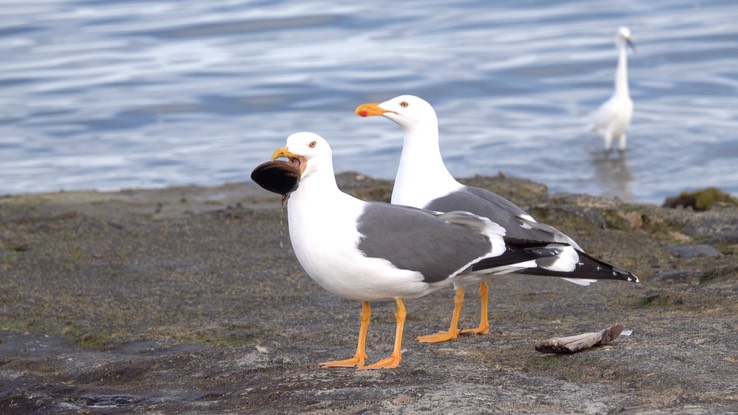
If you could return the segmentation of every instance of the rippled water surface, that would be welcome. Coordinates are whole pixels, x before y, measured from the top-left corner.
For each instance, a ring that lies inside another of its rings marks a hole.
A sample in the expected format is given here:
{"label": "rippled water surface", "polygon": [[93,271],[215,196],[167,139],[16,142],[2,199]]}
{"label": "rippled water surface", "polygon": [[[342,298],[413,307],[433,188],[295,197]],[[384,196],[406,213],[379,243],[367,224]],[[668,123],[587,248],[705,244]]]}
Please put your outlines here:
{"label": "rippled water surface", "polygon": [[[552,191],[615,195],[624,199],[658,203],[675,192],[713,185],[738,194],[738,3],[731,1],[571,1],[536,2],[504,1],[343,2],[328,1],[0,1],[0,194],[86,189],[109,190],[189,184],[213,185],[246,180],[252,168],[266,159],[294,131],[312,131],[323,135],[333,146],[337,171],[356,170],[376,177],[393,178],[403,137],[397,125],[380,117],[363,119],[352,114],[359,103],[384,100],[407,92],[431,101],[439,115],[442,151],[448,168],[457,176],[505,174],[530,178],[547,184]],[[616,57],[614,34],[619,25],[630,25],[638,53],[630,55],[630,84],[635,110],[626,156],[603,154],[601,140],[587,133],[585,116],[611,94]]]}

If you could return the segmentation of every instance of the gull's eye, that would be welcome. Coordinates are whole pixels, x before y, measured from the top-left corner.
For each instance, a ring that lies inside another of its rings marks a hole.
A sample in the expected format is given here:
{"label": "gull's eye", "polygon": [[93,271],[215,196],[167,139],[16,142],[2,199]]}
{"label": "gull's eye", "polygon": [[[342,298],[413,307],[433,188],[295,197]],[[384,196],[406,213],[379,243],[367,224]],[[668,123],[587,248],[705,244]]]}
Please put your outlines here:
{"label": "gull's eye", "polygon": [[317,142],[315,141],[313,141],[308,144],[308,145],[310,148],[314,148],[317,144]]}
{"label": "gull's eye", "polygon": [[407,107],[408,107],[409,103],[408,105],[408,102],[404,101],[399,104],[399,105],[404,108]]}

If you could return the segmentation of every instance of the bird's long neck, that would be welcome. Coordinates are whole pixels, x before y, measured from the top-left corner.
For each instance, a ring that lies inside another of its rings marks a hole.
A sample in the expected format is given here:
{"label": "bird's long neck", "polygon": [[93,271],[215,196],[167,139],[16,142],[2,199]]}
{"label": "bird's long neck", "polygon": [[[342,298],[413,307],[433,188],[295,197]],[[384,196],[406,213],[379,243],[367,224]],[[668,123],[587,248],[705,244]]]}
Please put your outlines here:
{"label": "bird's long neck", "polygon": [[618,60],[615,78],[615,94],[621,96],[629,96],[629,90],[627,68],[627,53],[625,41],[619,39],[618,44]]}
{"label": "bird's long neck", "polygon": [[431,196],[445,194],[449,189],[459,185],[444,165],[440,151],[437,120],[411,128],[405,129],[403,148],[392,195],[392,203],[419,207],[423,207],[422,199],[418,199],[410,195],[424,195],[423,200]]}

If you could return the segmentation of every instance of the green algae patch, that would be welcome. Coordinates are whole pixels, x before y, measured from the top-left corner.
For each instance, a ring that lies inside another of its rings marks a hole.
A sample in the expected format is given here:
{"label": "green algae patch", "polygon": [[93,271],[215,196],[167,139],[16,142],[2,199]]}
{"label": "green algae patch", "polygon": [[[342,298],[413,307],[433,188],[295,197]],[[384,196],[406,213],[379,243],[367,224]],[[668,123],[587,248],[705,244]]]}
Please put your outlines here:
{"label": "green algae patch", "polygon": [[692,192],[683,192],[679,195],[674,197],[670,197],[666,199],[663,205],[664,207],[675,208],[681,207],[686,208],[690,207],[696,211],[704,211],[709,209],[717,203],[722,202],[738,206],[738,199],[714,187],[710,187]]}

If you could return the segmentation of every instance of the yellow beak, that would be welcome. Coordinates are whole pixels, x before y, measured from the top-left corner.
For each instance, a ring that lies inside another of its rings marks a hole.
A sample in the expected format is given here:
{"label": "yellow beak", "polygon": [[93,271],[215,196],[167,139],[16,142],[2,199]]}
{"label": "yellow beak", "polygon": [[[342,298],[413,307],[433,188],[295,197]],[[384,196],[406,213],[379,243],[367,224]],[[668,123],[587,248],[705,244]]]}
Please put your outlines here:
{"label": "yellow beak", "polygon": [[362,117],[383,115],[388,111],[383,109],[379,107],[379,103],[366,103],[358,106],[355,110],[355,114]]}
{"label": "yellow beak", "polygon": [[304,173],[307,163],[304,157],[303,157],[298,154],[293,153],[289,151],[288,147],[281,147],[283,148],[276,149],[273,153],[271,159],[273,161],[280,157],[287,157],[290,161],[292,163],[298,167],[301,175]]}
{"label": "yellow beak", "polygon": [[298,155],[290,152],[288,148],[289,147],[281,147],[283,148],[276,149],[273,153],[271,159],[273,161],[279,157],[296,158],[301,157]]}

